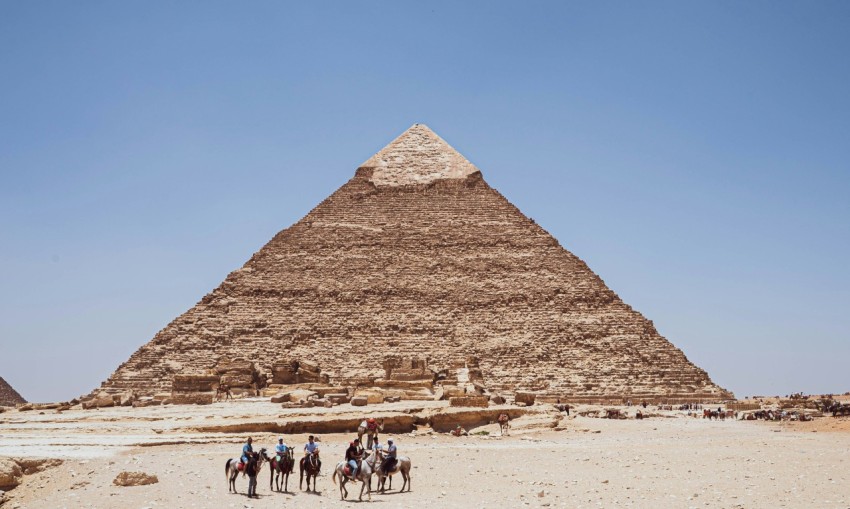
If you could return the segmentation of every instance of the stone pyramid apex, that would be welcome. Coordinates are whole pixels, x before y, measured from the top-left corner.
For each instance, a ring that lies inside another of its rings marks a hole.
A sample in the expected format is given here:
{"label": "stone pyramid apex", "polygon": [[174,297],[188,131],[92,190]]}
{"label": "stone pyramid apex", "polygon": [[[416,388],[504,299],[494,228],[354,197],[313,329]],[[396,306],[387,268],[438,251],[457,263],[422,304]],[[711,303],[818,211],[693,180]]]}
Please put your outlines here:
{"label": "stone pyramid apex", "polygon": [[408,129],[361,165],[360,168],[369,168],[373,169],[370,181],[377,186],[396,186],[424,184],[443,179],[462,179],[479,171],[473,164],[424,124],[415,124]]}

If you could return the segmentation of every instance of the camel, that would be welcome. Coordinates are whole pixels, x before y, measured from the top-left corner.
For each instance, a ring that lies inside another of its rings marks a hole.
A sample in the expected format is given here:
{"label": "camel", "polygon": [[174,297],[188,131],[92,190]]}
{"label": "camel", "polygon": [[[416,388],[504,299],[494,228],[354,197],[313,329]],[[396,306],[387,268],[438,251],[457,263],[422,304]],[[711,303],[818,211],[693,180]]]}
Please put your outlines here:
{"label": "camel", "polygon": [[412,466],[410,458],[406,456],[399,456],[393,468],[385,472],[383,470],[383,464],[378,464],[375,474],[377,475],[379,480],[378,484],[378,488],[381,492],[385,492],[385,485],[388,477],[390,481],[389,489],[391,490],[392,476],[400,473],[404,481],[404,482],[400,492],[404,491],[406,486],[409,492],[411,488],[410,473]]}
{"label": "camel", "polygon": [[230,388],[229,384],[221,384],[216,388],[215,401],[221,401],[222,399],[227,400],[232,400],[233,398]]}
{"label": "camel", "polygon": [[361,422],[357,432],[358,436],[358,440],[362,445],[362,437],[365,433],[367,436],[367,442],[366,449],[371,450],[374,442],[378,436],[378,432],[384,432],[384,419],[382,418],[373,424],[375,426],[370,427],[368,419]]}
{"label": "camel", "polygon": [[[262,458],[265,458],[266,449],[261,449],[259,453],[255,453],[250,457],[248,462],[244,467],[243,473],[248,475],[249,479],[248,493],[248,497],[256,496],[257,476],[261,469],[262,465]],[[240,472],[238,466],[242,460],[238,458],[231,458],[226,461],[225,469],[229,492],[238,493],[235,484],[236,478]]]}
{"label": "camel", "polygon": [[502,436],[508,436],[508,432],[510,427],[510,416],[506,413],[501,413],[497,420],[500,426],[500,432]]}
{"label": "camel", "polygon": [[275,456],[270,457],[264,454],[264,459],[270,464],[270,490],[273,490],[273,483],[277,492],[281,492],[281,486],[283,486],[283,492],[288,492],[288,479],[294,464],[293,447],[288,447],[280,463],[278,463]]}
{"label": "camel", "polygon": [[340,477],[340,489],[341,499],[346,500],[348,493],[345,484],[350,480],[354,482],[358,481],[362,482],[361,491],[358,499],[362,501],[363,490],[367,490],[368,500],[371,501],[371,478],[375,470],[377,457],[366,450],[365,456],[355,477],[353,478],[345,475],[345,470],[348,465],[346,461],[339,462],[336,467],[332,476],[332,480],[336,485],[336,478]]}

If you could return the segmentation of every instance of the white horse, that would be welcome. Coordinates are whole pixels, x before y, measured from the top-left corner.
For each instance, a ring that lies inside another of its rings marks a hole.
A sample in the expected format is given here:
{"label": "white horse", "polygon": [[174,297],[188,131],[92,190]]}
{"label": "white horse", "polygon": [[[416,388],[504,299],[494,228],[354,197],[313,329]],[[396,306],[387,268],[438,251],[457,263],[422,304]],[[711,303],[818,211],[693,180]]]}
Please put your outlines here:
{"label": "white horse", "polygon": [[387,471],[383,471],[383,462],[379,463],[375,471],[375,475],[377,475],[379,480],[378,484],[378,488],[381,492],[385,492],[385,487],[387,476],[390,480],[389,488],[391,491],[392,476],[400,473],[404,481],[403,485],[400,491],[403,492],[406,486],[409,492],[411,488],[410,473],[412,466],[410,458],[406,456],[399,456],[393,468]]}
{"label": "white horse", "polygon": [[371,501],[371,478],[376,467],[376,457],[367,451],[365,456],[357,473],[354,478],[349,477],[344,474],[345,468],[348,463],[344,461],[338,463],[332,476],[332,481],[336,484],[337,475],[340,479],[340,489],[341,499],[346,500],[348,492],[344,485],[350,480],[354,482],[359,481],[362,483],[359,499],[361,502],[364,490],[368,490],[368,500]]}
{"label": "white horse", "polygon": [[[248,474],[249,478],[248,497],[256,496],[257,476],[261,468],[266,451],[263,447],[259,453],[255,453],[246,465],[242,475]],[[225,468],[228,485],[228,490],[238,494],[235,484],[235,480],[240,472],[237,465],[241,462],[241,458],[232,458],[227,460]]]}
{"label": "white horse", "polygon": [[367,420],[362,421],[358,428],[357,432],[358,436],[358,440],[362,445],[362,437],[365,433],[368,437],[368,442],[365,449],[371,450],[373,445],[374,441],[377,437],[378,432],[384,432],[384,419],[382,418],[376,422],[376,429],[372,430],[369,429]]}

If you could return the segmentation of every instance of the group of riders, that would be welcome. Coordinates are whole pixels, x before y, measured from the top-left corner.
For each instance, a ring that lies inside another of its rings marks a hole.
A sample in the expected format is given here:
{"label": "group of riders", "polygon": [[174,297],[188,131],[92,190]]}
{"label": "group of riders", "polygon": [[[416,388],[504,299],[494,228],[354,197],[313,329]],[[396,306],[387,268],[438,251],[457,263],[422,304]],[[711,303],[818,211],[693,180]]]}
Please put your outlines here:
{"label": "group of riders", "polygon": [[[365,449],[362,444],[360,435],[351,441],[345,453],[345,461],[348,467],[345,474],[350,480],[354,481],[361,467],[364,456],[368,450],[382,461],[381,470],[385,472],[392,471],[396,464],[398,456],[398,450],[392,438],[388,439],[386,449],[379,441],[377,432],[378,426],[374,417],[364,420],[365,427],[368,431],[368,443]],[[314,461],[318,471],[321,471],[321,464],[319,444],[315,436],[311,434],[303,448],[304,456],[303,462]],[[239,470],[243,470],[243,465],[247,465],[250,461],[259,459],[259,453],[254,452],[251,437],[249,437],[243,447],[240,459],[241,463]],[[281,437],[275,447],[275,461],[280,465],[290,449]],[[294,461],[290,467],[290,473],[294,472]]]}

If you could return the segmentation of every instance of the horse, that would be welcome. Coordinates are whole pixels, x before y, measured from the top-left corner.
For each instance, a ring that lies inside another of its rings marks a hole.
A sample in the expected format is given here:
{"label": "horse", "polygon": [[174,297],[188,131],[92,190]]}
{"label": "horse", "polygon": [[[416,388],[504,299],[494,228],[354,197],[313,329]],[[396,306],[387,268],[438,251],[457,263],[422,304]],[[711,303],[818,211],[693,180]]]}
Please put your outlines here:
{"label": "horse", "polygon": [[336,485],[336,478],[340,477],[340,492],[342,501],[347,498],[348,492],[344,485],[350,480],[362,482],[361,490],[359,500],[362,501],[363,490],[367,490],[368,500],[371,501],[371,479],[376,467],[376,456],[367,451],[354,479],[345,475],[345,469],[348,464],[345,460],[338,463],[332,476],[332,480]]}
{"label": "horse", "polygon": [[[256,478],[262,466],[262,458],[265,458],[266,449],[261,449],[259,453],[255,453],[250,456],[248,462],[241,472],[248,475],[249,479],[248,494],[249,497],[256,496],[256,487],[257,483]],[[241,462],[241,458],[231,458],[226,461],[225,469],[229,492],[238,493],[235,484],[236,478],[240,472],[238,466]]]}
{"label": "horse", "polygon": [[362,421],[357,431],[358,436],[358,440],[362,445],[362,436],[366,433],[368,442],[366,448],[367,449],[371,450],[375,439],[377,439],[377,434],[384,431],[384,419],[382,418],[377,421],[375,429],[369,429],[368,423],[366,420]]}
{"label": "horse", "polygon": [[316,481],[319,471],[319,466],[318,459],[315,454],[311,454],[302,458],[299,463],[300,471],[300,476],[299,489],[303,489],[303,485],[306,473],[307,491],[310,492],[310,482],[311,476],[313,481],[313,491],[316,492]]}
{"label": "horse", "polygon": [[276,456],[264,456],[265,460],[270,464],[270,490],[273,490],[273,483],[279,493],[283,484],[283,492],[288,492],[288,479],[294,464],[293,451],[294,447],[288,447],[280,463],[277,462]]}
{"label": "horse", "polygon": [[507,436],[510,426],[510,416],[506,413],[501,413],[497,420],[500,426],[500,431],[502,436]]}
{"label": "horse", "polygon": [[391,491],[392,476],[401,473],[404,482],[400,492],[404,492],[405,486],[409,492],[411,488],[410,475],[410,471],[412,467],[410,458],[406,456],[399,456],[393,468],[387,471],[383,471],[383,462],[377,466],[375,473],[379,477],[378,488],[382,493],[385,491],[385,486],[388,476],[390,481],[389,488]]}

